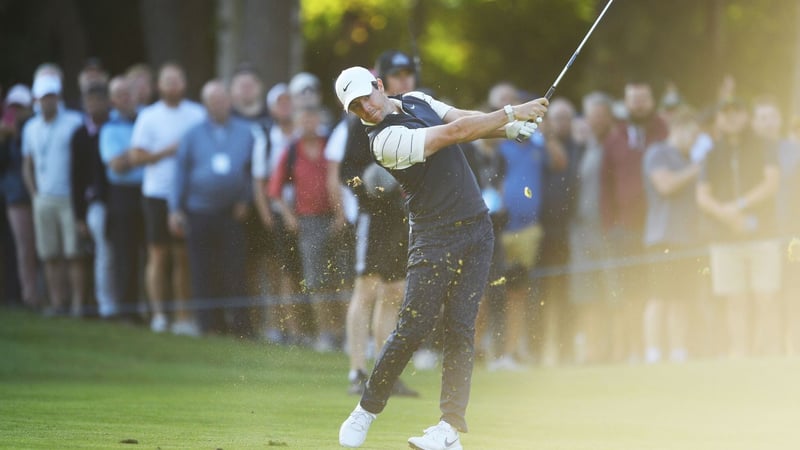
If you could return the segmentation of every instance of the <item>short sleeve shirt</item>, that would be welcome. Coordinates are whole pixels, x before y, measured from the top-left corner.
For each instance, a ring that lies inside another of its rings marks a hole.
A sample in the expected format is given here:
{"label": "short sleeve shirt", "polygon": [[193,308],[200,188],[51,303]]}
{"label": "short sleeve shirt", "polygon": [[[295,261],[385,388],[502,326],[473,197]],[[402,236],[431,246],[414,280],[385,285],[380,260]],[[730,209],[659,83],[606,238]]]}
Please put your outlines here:
{"label": "short sleeve shirt", "polygon": [[[177,144],[189,129],[203,121],[205,117],[205,110],[201,105],[184,99],[177,107],[170,107],[162,100],[142,110],[135,123],[131,139],[131,147],[140,148],[152,153],[158,152],[172,145]],[[143,178],[142,193],[148,197],[166,199],[173,187],[175,169],[175,159],[174,155],[145,167]]]}
{"label": "short sleeve shirt", "polygon": [[32,157],[38,194],[57,197],[69,197],[71,192],[70,183],[70,142],[75,131],[82,126],[83,122],[81,114],[71,110],[61,109],[52,121],[46,122],[41,114],[38,114],[27,122],[23,129],[23,155]]}
{"label": "short sleeve shirt", "polygon": [[679,190],[669,195],[660,194],[656,189],[651,179],[651,175],[657,170],[666,170],[672,172],[677,172],[687,169],[691,164],[690,159],[681,154],[680,151],[664,142],[660,142],[649,147],[643,159],[644,180],[648,206],[644,239],[647,246],[664,245],[671,246],[675,245],[684,247],[694,244],[697,239],[697,225],[698,213],[695,197],[695,183],[686,184]]}
{"label": "short sleeve shirt", "polygon": [[[388,127],[377,134],[373,142],[372,149],[378,163],[387,168],[394,170],[403,170],[415,164],[425,161],[424,152],[424,146],[427,130],[423,128],[412,129],[397,125]],[[425,94],[418,92],[410,92],[408,96],[418,98],[428,103],[438,116],[442,120],[452,107]]]}

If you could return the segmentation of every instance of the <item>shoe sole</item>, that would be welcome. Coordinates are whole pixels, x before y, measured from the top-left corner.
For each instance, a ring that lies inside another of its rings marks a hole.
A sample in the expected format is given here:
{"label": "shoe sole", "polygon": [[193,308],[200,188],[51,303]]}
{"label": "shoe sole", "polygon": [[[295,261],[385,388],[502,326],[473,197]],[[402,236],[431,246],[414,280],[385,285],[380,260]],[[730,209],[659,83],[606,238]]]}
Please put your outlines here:
{"label": "shoe sole", "polygon": [[[419,450],[426,450],[426,449],[419,447],[409,442],[409,448]],[[461,446],[457,447],[453,447],[450,449],[447,450],[463,450],[463,447]]]}

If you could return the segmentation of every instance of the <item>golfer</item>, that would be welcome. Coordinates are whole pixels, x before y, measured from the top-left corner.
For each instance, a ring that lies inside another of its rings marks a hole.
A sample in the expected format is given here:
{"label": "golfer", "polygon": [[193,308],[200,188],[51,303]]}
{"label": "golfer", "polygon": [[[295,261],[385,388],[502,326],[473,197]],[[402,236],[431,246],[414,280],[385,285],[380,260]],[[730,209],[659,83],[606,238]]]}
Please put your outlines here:
{"label": "golfer", "polygon": [[396,97],[387,97],[382,82],[363,67],[352,67],[343,71],[336,80],[335,91],[345,110],[356,114],[367,127],[372,157],[397,179],[405,192],[410,228],[406,290],[397,325],[384,346],[369,378],[359,404],[341,426],[339,435],[340,445],[347,447],[358,447],[364,443],[370,424],[384,408],[396,381],[414,352],[431,331],[439,316],[443,314],[443,369],[440,403],[441,419],[438,424],[427,429],[423,436],[410,438],[408,442],[414,448],[425,450],[462,448],[458,433],[467,431],[465,412],[469,396],[473,363],[474,326],[479,302],[487,281],[494,240],[491,222],[476,181],[458,144],[481,138],[527,138],[536,130],[535,121],[546,113],[547,99],[539,99],[516,106],[506,105],[503,109],[488,114],[457,109],[416,91]]}

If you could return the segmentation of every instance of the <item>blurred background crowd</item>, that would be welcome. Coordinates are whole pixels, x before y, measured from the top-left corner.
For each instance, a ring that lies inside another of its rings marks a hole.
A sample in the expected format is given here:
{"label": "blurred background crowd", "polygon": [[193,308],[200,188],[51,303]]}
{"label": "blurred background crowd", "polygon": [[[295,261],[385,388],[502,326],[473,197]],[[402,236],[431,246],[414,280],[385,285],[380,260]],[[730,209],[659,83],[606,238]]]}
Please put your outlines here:
{"label": "blurred background crowd", "polygon": [[[353,47],[338,61],[310,64],[311,71],[289,70],[281,77],[256,50],[223,54],[215,77],[170,60],[198,62],[196,53],[167,45],[158,64],[134,64],[112,72],[101,59],[65,57],[71,70],[56,56],[3,87],[0,165],[5,216],[2,225],[4,301],[51,316],[95,318],[189,336],[221,334],[330,351],[351,350],[347,319],[363,296],[362,216],[404,218],[387,213],[402,206],[402,194],[367,162],[347,160],[361,138],[357,124],[331,102],[333,72],[352,63],[373,68],[394,95],[420,88],[452,104],[494,110],[535,97],[516,74],[487,80],[480,95],[473,86],[463,98],[446,83],[425,85],[417,52],[385,51],[400,43],[369,52]],[[476,337],[481,356],[491,370],[516,370],[528,364],[685,361],[690,358],[796,354],[800,350],[799,265],[800,205],[800,118],[786,114],[786,98],[737,85],[740,76],[720,74],[702,96],[691,97],[697,87],[640,75],[592,85],[590,72],[564,97],[554,99],[539,132],[526,142],[484,140],[463,146],[494,219],[497,242],[493,272],[482,308]],[[395,232],[397,223],[368,229],[372,241]],[[437,349],[435,335],[417,362],[423,368]],[[369,295],[399,298],[388,282]],[[226,8],[237,2],[218,2],[218,17],[237,13]],[[375,320],[371,334],[385,335]]]}

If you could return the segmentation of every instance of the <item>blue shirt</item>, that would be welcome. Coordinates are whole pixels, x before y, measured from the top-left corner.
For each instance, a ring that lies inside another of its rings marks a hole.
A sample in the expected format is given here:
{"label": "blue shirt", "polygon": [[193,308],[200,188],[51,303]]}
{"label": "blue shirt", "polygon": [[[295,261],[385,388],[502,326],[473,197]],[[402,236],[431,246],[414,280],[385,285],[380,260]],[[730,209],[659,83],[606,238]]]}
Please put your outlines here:
{"label": "blue shirt", "polygon": [[509,140],[502,140],[498,146],[498,150],[505,160],[507,171],[505,177],[503,191],[503,200],[508,212],[507,231],[516,231],[522,229],[538,222],[543,196],[542,180],[544,171],[549,159],[546,152],[541,134],[536,133],[530,139],[520,143]]}
{"label": "blue shirt", "polygon": [[170,211],[180,211],[210,213],[215,213],[229,210],[238,202],[249,202],[252,196],[251,181],[251,157],[254,140],[250,124],[240,119],[230,118],[223,126],[209,120],[205,120],[189,130],[180,143],[176,158],[175,184],[168,198]]}
{"label": "blue shirt", "polygon": [[[135,121],[135,119],[129,119],[122,116],[117,110],[111,112],[110,120],[103,125],[100,131],[99,140],[99,145],[100,155],[104,163],[108,166],[111,160],[124,153],[130,148],[131,138]],[[107,174],[109,182],[116,185],[137,186],[141,185],[143,176],[143,167],[135,167],[123,173],[118,173],[107,166]]]}

